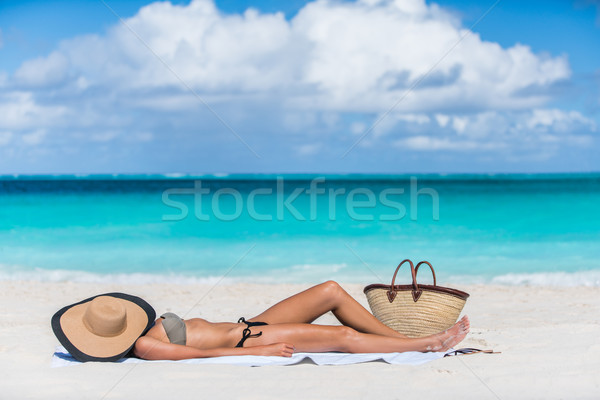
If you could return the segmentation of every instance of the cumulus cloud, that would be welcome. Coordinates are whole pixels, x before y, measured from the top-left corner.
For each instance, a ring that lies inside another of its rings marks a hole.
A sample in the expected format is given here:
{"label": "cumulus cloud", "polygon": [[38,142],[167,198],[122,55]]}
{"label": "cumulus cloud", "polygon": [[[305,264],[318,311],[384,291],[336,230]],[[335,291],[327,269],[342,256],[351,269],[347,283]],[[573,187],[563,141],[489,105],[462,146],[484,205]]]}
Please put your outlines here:
{"label": "cumulus cloud", "polygon": [[14,78],[17,84],[29,87],[36,87],[59,84],[67,77],[68,71],[68,57],[60,52],[56,51],[46,57],[42,57],[31,60],[25,61],[15,73]]}
{"label": "cumulus cloud", "polygon": [[400,124],[403,129],[410,129],[416,127],[425,125],[431,123],[431,118],[427,115],[423,113],[396,113],[387,114],[379,118],[374,126],[372,135],[375,137],[382,137],[396,130]]}
{"label": "cumulus cloud", "polygon": [[510,140],[534,132],[530,140],[542,140],[542,134],[568,136],[574,127],[595,131],[595,124],[578,112],[544,108],[552,96],[552,88],[572,75],[566,56],[537,55],[524,43],[505,48],[465,29],[454,15],[423,0],[361,0],[350,2],[320,0],[306,4],[290,21],[281,13],[264,14],[250,8],[243,14],[223,14],[211,0],[194,0],[188,5],[173,5],[167,2],[149,4],[125,20],[127,25],[115,24],[104,34],[92,34],[65,40],[47,56],[25,61],[14,73],[4,78],[0,98],[0,130],[23,134],[27,144],[43,144],[65,134],[69,140],[108,145],[119,142],[166,142],[168,133],[185,131],[205,140],[218,131],[227,131],[204,105],[209,104],[233,129],[256,138],[253,143],[268,148],[273,139],[290,132],[307,136],[305,143],[295,140],[289,143],[289,153],[308,157],[324,150],[310,136],[315,134],[353,138],[396,105],[361,145],[392,142],[412,149],[457,150],[510,148]]}
{"label": "cumulus cloud", "polygon": [[69,108],[62,105],[45,105],[37,103],[34,94],[30,92],[13,91],[5,94],[0,93],[0,115],[2,115],[2,119],[0,119],[0,129],[11,129],[15,131],[35,129],[45,126],[50,126],[59,124],[65,115],[69,113]]}
{"label": "cumulus cloud", "polygon": [[580,112],[574,111],[567,112],[557,109],[536,109],[524,123],[529,130],[544,131],[552,130],[560,132],[568,132],[580,128],[588,128],[591,130],[595,130],[596,126],[594,121],[583,116]]}
{"label": "cumulus cloud", "polygon": [[443,128],[444,127],[447,125],[450,119],[451,118],[447,115],[441,114],[436,114],[435,117],[435,119],[439,126]]}
{"label": "cumulus cloud", "polygon": [[434,151],[443,150],[460,152],[481,151],[500,151],[513,148],[526,149],[531,151],[544,150],[548,153],[556,152],[559,146],[583,146],[590,145],[593,141],[592,133],[597,131],[596,122],[575,111],[568,112],[557,109],[536,109],[520,112],[506,112],[488,111],[466,116],[448,116],[436,115],[436,123],[445,130],[439,130],[435,136],[415,135],[400,138],[394,141],[396,147],[422,151]]}
{"label": "cumulus cloud", "polygon": [[[163,60],[190,86],[209,97],[213,94],[281,96],[282,91],[291,107],[374,112],[386,110],[417,81],[422,81],[400,104],[402,110],[427,111],[451,108],[523,108],[541,104],[547,96],[540,93],[525,95],[522,91],[533,86],[544,87],[571,76],[566,57],[551,57],[534,54],[529,47],[520,44],[504,49],[495,43],[483,41],[476,33],[468,34],[453,17],[434,6],[427,6],[423,0],[335,2],[322,0],[306,4],[290,22],[281,13],[261,14],[251,8],[242,15],[223,15],[210,0],[195,0],[185,7],[167,3],[151,3],[125,22],[151,48],[151,53],[124,25],[116,25],[104,36],[90,35],[63,42],[58,50],[45,57],[24,62],[14,75],[15,82],[29,87],[58,84],[69,76],[75,83],[84,80],[84,88],[93,85],[111,86],[112,90],[127,91],[171,87],[182,89],[179,80],[155,58],[153,52]],[[429,75],[422,78],[463,35],[463,40]]]}
{"label": "cumulus cloud", "polygon": [[472,140],[463,140],[465,139],[453,140],[450,138],[440,138],[425,136],[413,136],[408,138],[396,141],[395,144],[398,147],[424,151],[434,151],[445,150],[465,152],[469,152],[475,150],[497,150],[505,147],[505,144],[490,141],[482,143]]}

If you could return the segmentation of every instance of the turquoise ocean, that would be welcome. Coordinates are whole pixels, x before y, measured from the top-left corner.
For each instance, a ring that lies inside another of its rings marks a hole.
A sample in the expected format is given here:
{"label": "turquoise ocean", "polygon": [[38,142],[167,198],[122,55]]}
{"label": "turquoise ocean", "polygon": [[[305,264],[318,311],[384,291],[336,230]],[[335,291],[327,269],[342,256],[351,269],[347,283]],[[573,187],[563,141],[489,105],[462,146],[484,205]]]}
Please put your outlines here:
{"label": "turquoise ocean", "polygon": [[[600,286],[600,174],[398,175],[193,175],[174,175],[0,176],[0,280],[22,280],[136,283],[162,282],[191,283],[237,282],[312,283],[328,279],[352,283],[388,282],[397,264],[405,258],[430,261],[435,266],[439,283],[490,283],[514,285],[577,285]],[[429,273],[421,270],[418,281],[431,282]],[[409,282],[408,270],[399,273],[399,282]]]}

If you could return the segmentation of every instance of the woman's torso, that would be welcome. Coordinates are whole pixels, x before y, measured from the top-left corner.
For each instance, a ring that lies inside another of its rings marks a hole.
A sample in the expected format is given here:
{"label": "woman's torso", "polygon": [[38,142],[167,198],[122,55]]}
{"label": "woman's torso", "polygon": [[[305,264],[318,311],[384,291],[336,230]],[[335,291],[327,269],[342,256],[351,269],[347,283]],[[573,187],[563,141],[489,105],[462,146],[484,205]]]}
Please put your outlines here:
{"label": "woman's torso", "polygon": [[[186,327],[186,345],[201,349],[206,349],[228,347],[235,347],[241,338],[243,330],[245,326],[244,324],[224,322],[212,323],[200,318],[184,320]],[[162,325],[163,318],[156,319],[155,325],[146,333],[146,335],[168,343],[170,342]]]}

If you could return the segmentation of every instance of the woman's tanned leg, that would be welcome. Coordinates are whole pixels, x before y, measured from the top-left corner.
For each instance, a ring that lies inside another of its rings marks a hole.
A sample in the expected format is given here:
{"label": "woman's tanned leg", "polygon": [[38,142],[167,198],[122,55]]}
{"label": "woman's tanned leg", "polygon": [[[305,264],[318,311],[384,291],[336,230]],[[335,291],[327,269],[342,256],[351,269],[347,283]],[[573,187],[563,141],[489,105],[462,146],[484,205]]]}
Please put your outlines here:
{"label": "woman's tanned leg", "polygon": [[452,327],[441,333],[422,338],[406,338],[392,337],[358,332],[348,326],[327,326],[304,324],[281,324],[264,326],[253,328],[263,332],[261,336],[247,340],[243,347],[281,343],[293,344],[296,352],[318,352],[337,351],[353,353],[366,353],[420,351],[445,351],[462,341],[468,332],[470,327],[468,318],[464,317]]}
{"label": "woman's tanned leg", "polygon": [[363,333],[368,333],[393,337],[406,337],[381,323],[377,319],[334,281],[327,281],[288,298],[276,304],[248,321],[262,321],[271,324],[310,323],[320,316],[330,311],[334,314],[341,323]]}

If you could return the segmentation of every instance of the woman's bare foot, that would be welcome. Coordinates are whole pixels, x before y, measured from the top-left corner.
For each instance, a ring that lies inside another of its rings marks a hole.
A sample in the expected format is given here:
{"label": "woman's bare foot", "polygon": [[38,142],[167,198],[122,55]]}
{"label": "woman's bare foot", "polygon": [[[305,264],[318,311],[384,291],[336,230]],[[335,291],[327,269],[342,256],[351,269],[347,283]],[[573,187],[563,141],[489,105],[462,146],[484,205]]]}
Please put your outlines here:
{"label": "woman's bare foot", "polygon": [[468,318],[465,314],[455,325],[443,332],[432,336],[433,342],[434,344],[427,347],[426,351],[446,351],[462,341],[466,336],[470,328],[470,323]]}

